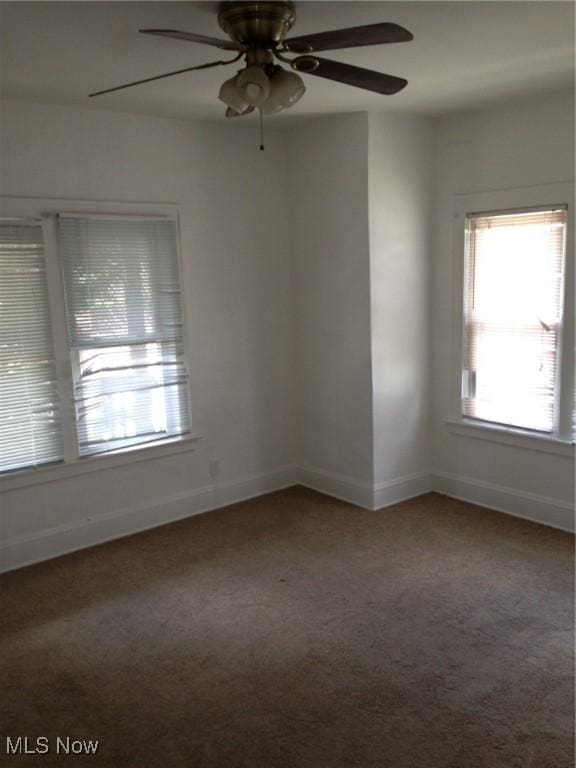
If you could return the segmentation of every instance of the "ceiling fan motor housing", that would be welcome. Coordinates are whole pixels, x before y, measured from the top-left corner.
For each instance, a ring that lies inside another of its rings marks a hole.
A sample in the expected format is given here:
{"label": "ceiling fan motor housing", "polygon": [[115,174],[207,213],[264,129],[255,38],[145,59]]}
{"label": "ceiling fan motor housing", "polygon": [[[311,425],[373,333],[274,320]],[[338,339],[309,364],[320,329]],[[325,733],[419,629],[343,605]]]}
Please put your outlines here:
{"label": "ceiling fan motor housing", "polygon": [[238,0],[226,0],[220,3],[218,11],[218,20],[221,27],[229,36],[232,40],[252,48],[272,48],[282,42],[295,22],[296,16],[294,4],[287,0],[278,1],[268,0],[249,2]]}

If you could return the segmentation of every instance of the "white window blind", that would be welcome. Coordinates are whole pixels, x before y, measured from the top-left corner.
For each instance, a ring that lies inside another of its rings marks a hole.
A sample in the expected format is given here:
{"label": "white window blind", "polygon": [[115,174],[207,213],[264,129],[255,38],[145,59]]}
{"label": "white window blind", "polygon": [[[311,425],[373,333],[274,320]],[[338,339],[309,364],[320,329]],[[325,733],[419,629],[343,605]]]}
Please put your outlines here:
{"label": "white window blind", "polygon": [[547,433],[556,432],[563,283],[566,230],[566,209],[552,209],[469,216],[467,223],[467,252],[465,276],[464,312],[463,387],[462,397],[463,415],[470,418]]}
{"label": "white window blind", "polygon": [[51,330],[42,228],[40,223],[22,221],[0,222],[0,471],[9,471],[62,460],[63,455],[56,369]]}
{"label": "white window blind", "polygon": [[59,215],[59,245],[63,268],[69,340],[71,351],[79,451],[82,456],[100,453],[184,435],[190,431],[187,376],[186,372],[175,222],[167,220],[85,217]]}

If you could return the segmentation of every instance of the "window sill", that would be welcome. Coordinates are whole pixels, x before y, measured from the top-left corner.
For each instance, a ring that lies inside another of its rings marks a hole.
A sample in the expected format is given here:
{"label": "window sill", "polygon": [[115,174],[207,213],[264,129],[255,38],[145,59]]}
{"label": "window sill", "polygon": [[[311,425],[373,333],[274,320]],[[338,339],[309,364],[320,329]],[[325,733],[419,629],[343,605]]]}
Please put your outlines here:
{"label": "window sill", "polygon": [[165,458],[171,456],[181,454],[195,450],[201,436],[189,436],[183,439],[166,440],[160,444],[149,445],[97,456],[79,458],[69,462],[56,464],[29,469],[18,470],[0,477],[0,493],[7,492],[36,485],[69,479],[74,477],[92,472],[115,469],[126,465]]}
{"label": "window sill", "polygon": [[464,420],[454,420],[446,419],[444,423],[448,432],[455,435],[480,439],[495,443],[505,444],[513,447],[565,456],[574,458],[575,453],[574,442],[563,438],[535,434],[524,430],[491,425],[486,423],[468,421]]}

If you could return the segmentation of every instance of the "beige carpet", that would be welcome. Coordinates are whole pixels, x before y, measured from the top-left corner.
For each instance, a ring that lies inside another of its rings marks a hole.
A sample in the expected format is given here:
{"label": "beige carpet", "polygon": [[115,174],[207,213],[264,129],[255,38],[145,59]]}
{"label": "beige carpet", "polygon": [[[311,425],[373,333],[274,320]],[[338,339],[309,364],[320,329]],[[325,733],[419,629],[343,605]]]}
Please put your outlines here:
{"label": "beige carpet", "polygon": [[[2,638],[0,644],[0,764],[7,765],[161,768],[573,768],[573,542],[569,535],[432,494],[373,513],[297,487],[5,575],[0,581]],[[4,736],[50,736],[50,754],[7,758]],[[96,757],[55,755],[56,736],[100,740]]]}

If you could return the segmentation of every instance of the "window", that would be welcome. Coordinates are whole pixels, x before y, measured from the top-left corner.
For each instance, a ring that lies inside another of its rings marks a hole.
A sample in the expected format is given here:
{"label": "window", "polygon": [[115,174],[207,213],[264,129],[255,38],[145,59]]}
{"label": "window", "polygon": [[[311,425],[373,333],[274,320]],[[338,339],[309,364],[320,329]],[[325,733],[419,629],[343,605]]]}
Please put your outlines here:
{"label": "window", "polygon": [[91,218],[60,215],[58,229],[66,298],[68,331],[71,355],[79,451],[83,456],[184,435],[189,432],[188,404],[175,225],[170,221]]}
{"label": "window", "polygon": [[63,456],[57,379],[49,310],[43,231],[40,222],[20,220],[0,221],[0,424],[0,471],[5,472],[60,461]]}
{"label": "window", "polygon": [[0,419],[0,473],[123,450],[189,436],[191,427],[181,299],[176,220],[163,215],[134,215],[133,206],[124,214],[95,215],[82,210],[70,214],[34,209],[31,201],[22,201],[24,211],[35,210],[33,219],[0,219]]}
{"label": "window", "polygon": [[544,208],[470,215],[466,217],[466,252],[464,282],[464,316],[461,414],[467,418],[557,436],[562,430],[560,419],[561,353],[567,213],[566,205]]}

